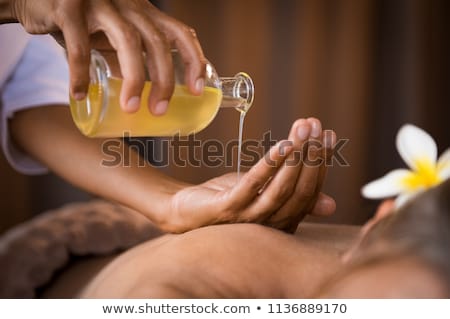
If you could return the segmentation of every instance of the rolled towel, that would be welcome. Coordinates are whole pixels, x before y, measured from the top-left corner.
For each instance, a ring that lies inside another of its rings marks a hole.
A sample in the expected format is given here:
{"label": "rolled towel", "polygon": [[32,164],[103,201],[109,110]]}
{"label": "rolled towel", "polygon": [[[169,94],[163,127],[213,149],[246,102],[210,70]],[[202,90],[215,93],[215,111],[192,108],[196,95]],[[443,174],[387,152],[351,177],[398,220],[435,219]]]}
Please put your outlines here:
{"label": "rolled towel", "polygon": [[49,211],[13,228],[0,237],[0,298],[32,298],[36,296],[36,289],[50,282],[55,272],[68,265],[71,256],[103,256],[121,251],[162,234],[151,222],[139,213],[120,205],[101,200],[94,200],[89,202],[68,204],[58,209]]}

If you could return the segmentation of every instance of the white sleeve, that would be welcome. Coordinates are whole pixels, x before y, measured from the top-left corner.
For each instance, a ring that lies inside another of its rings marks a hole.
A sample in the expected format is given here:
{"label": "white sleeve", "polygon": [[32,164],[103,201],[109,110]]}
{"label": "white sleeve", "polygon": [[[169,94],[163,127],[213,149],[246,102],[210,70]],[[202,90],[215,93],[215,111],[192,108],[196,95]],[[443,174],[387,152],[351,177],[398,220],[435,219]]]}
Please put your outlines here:
{"label": "white sleeve", "polygon": [[15,146],[10,137],[8,124],[8,120],[14,117],[15,112],[25,109],[47,105],[68,105],[69,101],[69,82],[68,67],[63,49],[55,42],[53,38],[47,35],[38,35],[31,37],[26,46],[21,57],[16,66],[2,88],[1,105],[2,103],[0,126],[1,145],[6,158],[13,167],[20,172],[27,174],[39,174],[47,172],[47,168],[23,152]]}

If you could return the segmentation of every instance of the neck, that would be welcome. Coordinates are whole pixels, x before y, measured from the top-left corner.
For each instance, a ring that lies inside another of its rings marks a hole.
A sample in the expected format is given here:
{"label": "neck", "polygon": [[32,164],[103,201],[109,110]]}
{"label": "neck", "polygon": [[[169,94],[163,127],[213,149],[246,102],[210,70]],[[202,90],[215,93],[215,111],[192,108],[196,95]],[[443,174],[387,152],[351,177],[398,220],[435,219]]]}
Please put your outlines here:
{"label": "neck", "polygon": [[[302,222],[299,227],[295,236],[296,242],[290,249],[291,256],[293,251],[297,251],[296,255],[292,257],[292,261],[287,271],[288,275],[284,276],[285,282],[280,283],[283,291],[283,295],[288,298],[314,298],[317,293],[323,285],[336,275],[344,265],[342,261],[342,256],[350,249],[359,236],[360,227],[354,226],[323,224]],[[293,286],[292,282],[298,283]]]}

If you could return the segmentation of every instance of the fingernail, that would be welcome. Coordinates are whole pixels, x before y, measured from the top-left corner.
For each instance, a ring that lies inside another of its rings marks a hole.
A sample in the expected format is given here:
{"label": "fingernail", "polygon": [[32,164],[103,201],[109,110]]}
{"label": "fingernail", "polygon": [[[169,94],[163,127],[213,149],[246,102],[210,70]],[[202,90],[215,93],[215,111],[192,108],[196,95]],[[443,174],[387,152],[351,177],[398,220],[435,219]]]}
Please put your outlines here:
{"label": "fingernail", "polygon": [[311,126],[311,137],[316,138],[320,137],[321,133],[321,127],[320,123],[316,120],[312,120],[311,122],[310,120]]}
{"label": "fingernail", "polygon": [[306,140],[308,137],[310,133],[310,125],[306,124],[308,123],[303,123],[302,125],[301,123],[297,129],[297,135],[300,140]]}
{"label": "fingernail", "polygon": [[153,112],[154,115],[160,115],[164,114],[167,110],[168,106],[168,101],[164,100],[159,102],[155,105]]}
{"label": "fingernail", "polygon": [[204,86],[204,79],[202,78],[200,78],[196,80],[195,85],[195,89],[198,94],[202,94]]}
{"label": "fingernail", "polygon": [[335,133],[334,135],[332,131],[324,131],[324,144],[326,148],[330,149],[334,148],[334,146],[336,142],[336,138]]}
{"label": "fingernail", "polygon": [[81,100],[85,99],[86,95],[86,93],[82,92],[76,92],[73,94],[73,98],[76,100]]}
{"label": "fingernail", "polygon": [[126,111],[129,112],[134,112],[138,110],[140,106],[140,97],[138,96],[132,96],[128,101],[126,107]]}

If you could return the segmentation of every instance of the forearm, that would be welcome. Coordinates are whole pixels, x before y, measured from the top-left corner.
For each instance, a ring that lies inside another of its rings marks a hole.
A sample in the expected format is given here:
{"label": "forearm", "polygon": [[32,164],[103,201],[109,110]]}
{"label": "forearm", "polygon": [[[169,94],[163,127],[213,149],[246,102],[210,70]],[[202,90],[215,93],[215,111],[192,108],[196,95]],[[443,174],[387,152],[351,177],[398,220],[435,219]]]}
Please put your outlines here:
{"label": "forearm", "polygon": [[40,161],[69,182],[93,194],[119,202],[141,212],[157,223],[164,218],[163,214],[167,213],[167,203],[170,196],[184,185],[161,173],[147,163],[143,166],[138,165],[144,161],[121,140],[114,141],[115,149],[122,159],[127,158],[130,162],[125,165],[122,161],[113,166],[104,164],[106,157],[103,151],[105,139],[92,139],[82,136],[72,122],[68,107],[50,106],[18,112],[10,123],[12,137],[23,150]]}
{"label": "forearm", "polygon": [[12,22],[17,22],[17,19],[13,16],[11,8],[11,0],[0,0],[0,24]]}

